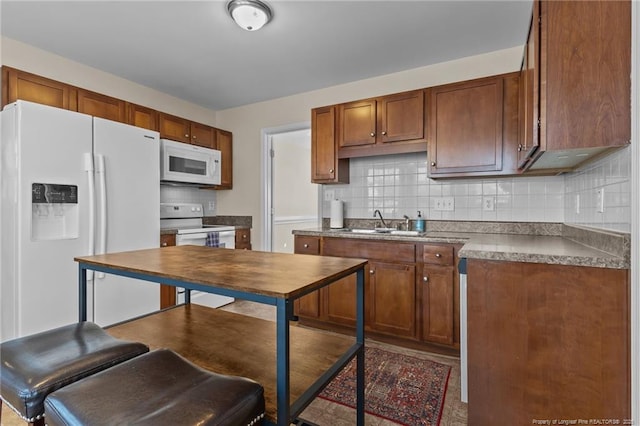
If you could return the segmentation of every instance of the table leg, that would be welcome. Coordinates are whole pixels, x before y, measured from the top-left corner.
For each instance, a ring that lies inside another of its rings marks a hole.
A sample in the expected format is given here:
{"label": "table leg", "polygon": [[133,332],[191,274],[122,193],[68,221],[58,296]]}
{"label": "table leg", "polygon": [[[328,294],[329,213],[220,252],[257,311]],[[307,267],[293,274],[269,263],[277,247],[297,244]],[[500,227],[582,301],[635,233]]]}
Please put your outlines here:
{"label": "table leg", "polygon": [[357,312],[356,335],[356,343],[361,344],[361,348],[357,354],[356,390],[356,404],[357,426],[364,426],[364,418],[365,411],[364,407],[365,401],[364,394],[365,364],[364,341],[364,269],[360,268],[357,272]]}
{"label": "table leg", "polygon": [[87,320],[87,270],[80,262],[79,267],[79,322],[83,322]]}
{"label": "table leg", "polygon": [[277,309],[277,346],[276,350],[277,366],[277,424],[281,426],[288,426],[290,421],[290,370],[289,366],[290,352],[289,342],[290,338],[289,321],[291,314],[292,306],[289,300],[285,299],[278,299],[276,307]]}

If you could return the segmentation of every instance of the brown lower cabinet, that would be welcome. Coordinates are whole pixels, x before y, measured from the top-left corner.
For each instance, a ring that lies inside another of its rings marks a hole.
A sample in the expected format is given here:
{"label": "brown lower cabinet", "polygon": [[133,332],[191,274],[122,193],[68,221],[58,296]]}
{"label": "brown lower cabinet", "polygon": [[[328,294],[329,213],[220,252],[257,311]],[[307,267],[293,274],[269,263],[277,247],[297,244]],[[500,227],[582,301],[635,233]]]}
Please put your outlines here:
{"label": "brown lower cabinet", "polygon": [[235,232],[235,249],[250,250],[252,249],[251,242],[251,233],[249,228],[237,228]]}
{"label": "brown lower cabinet", "polygon": [[[321,255],[369,259],[369,263],[365,275],[365,329],[368,336],[393,339],[394,343],[412,346],[434,345],[452,353],[459,349],[459,326],[458,279],[454,264],[454,254],[458,247],[445,244],[416,244],[410,242],[354,239],[295,235],[295,252],[301,254]],[[303,324],[341,331],[354,329],[356,320],[356,276],[352,275],[295,301],[294,311]]]}
{"label": "brown lower cabinet", "polygon": [[[468,424],[473,425],[529,425],[538,420],[571,420],[612,419],[622,424],[630,417],[630,346],[629,311],[629,270],[469,259],[467,271],[468,329]],[[574,424],[606,424],[602,423],[569,423]]]}
{"label": "brown lower cabinet", "polygon": [[[172,306],[176,305],[176,289],[174,286],[162,285],[160,287],[160,308],[163,309]],[[175,234],[161,234],[160,239],[160,247],[176,246],[176,238]]]}

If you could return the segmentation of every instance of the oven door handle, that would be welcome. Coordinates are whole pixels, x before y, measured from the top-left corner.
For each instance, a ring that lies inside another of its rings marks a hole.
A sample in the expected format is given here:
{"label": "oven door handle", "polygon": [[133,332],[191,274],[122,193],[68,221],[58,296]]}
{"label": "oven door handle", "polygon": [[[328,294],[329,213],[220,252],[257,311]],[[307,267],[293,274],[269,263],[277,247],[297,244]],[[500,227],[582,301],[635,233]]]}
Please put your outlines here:
{"label": "oven door handle", "polygon": [[196,233],[192,234],[179,234],[180,241],[191,240],[206,239],[207,234],[205,233]]}

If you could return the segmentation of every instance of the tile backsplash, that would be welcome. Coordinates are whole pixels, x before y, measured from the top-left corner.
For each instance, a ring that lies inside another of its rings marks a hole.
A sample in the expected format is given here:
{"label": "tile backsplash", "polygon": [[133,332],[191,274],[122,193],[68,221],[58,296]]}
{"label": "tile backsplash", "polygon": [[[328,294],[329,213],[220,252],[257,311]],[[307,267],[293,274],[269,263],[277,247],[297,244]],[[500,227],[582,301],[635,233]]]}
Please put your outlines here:
{"label": "tile backsplash", "polygon": [[200,189],[196,187],[177,186],[167,185],[160,185],[160,203],[199,203],[204,206],[204,216],[215,216],[216,196],[216,192],[213,190]]}
{"label": "tile backsplash", "polygon": [[[371,218],[375,209],[379,209],[385,218],[400,219],[405,215],[414,218],[419,210],[429,220],[499,221],[514,222],[563,222],[619,231],[630,232],[630,155],[626,148],[575,172],[560,176],[487,178],[444,180],[432,180],[427,177],[427,153],[404,154],[350,159],[350,185],[323,185],[323,191],[333,191],[333,198],[345,201],[345,218]],[[455,208],[451,211],[436,210],[436,201],[441,197],[453,198]],[[594,195],[598,188],[604,188],[605,212],[597,214]],[[323,201],[323,216],[327,218],[330,214],[330,201]],[[580,214],[575,214],[575,194],[580,194]]]}
{"label": "tile backsplash", "polygon": [[[418,210],[429,220],[502,221],[529,222],[562,222],[564,218],[564,176],[441,180],[430,180],[427,175],[427,153],[415,153],[350,159],[350,185],[325,185],[323,191],[334,191],[335,198],[345,201],[345,218],[370,218],[375,209],[379,209],[385,218],[399,219],[405,215],[415,218]],[[443,197],[454,198],[454,211],[441,211],[436,209],[437,199]],[[328,217],[330,210],[329,202],[325,201],[323,207],[323,216]]]}
{"label": "tile backsplash", "polygon": [[[565,176],[565,223],[624,232],[631,232],[631,148],[627,147]],[[604,201],[604,209],[601,213],[598,208],[598,191],[603,191]]]}

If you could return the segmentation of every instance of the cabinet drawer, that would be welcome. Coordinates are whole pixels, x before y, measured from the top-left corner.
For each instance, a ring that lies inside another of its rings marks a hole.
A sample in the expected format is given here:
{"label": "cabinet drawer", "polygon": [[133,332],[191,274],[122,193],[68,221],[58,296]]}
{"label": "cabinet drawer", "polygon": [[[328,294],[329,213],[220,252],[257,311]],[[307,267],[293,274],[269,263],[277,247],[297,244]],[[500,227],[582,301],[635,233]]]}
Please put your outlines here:
{"label": "cabinet drawer", "polygon": [[299,236],[295,236],[295,253],[300,254],[320,255],[320,237]]}
{"label": "cabinet drawer", "polygon": [[352,258],[362,258],[370,260],[380,260],[378,261],[413,263],[415,262],[415,244],[380,241],[368,241],[359,239],[325,238],[323,246],[323,255]]}
{"label": "cabinet drawer", "polygon": [[433,245],[423,245],[423,251],[422,262],[431,264],[444,265],[453,265],[454,261],[453,247],[449,246]]}
{"label": "cabinet drawer", "polygon": [[160,239],[160,243],[161,247],[174,246],[176,245],[176,235],[174,234],[161,234]]}

